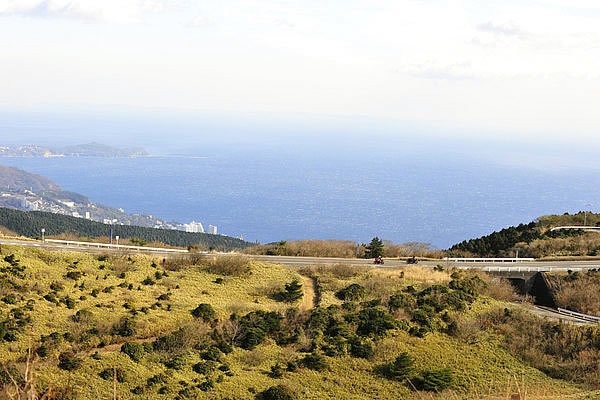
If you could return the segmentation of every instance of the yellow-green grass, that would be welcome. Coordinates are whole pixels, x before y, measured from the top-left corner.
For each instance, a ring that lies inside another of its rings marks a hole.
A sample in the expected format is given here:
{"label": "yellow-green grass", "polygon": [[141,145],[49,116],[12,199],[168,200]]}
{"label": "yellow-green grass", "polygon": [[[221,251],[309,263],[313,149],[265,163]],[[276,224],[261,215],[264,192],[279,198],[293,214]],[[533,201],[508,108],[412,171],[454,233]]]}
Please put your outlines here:
{"label": "yellow-green grass", "polygon": [[[180,271],[167,271],[168,277],[155,279],[154,272],[163,272],[160,258],[143,255],[122,256],[115,260],[99,261],[97,255],[75,252],[48,252],[42,250],[3,246],[3,254],[14,254],[26,268],[27,282],[30,290],[26,294],[23,303],[30,299],[36,300],[31,315],[33,322],[18,342],[0,346],[0,360],[10,360],[17,352],[12,350],[24,351],[30,344],[39,341],[40,336],[77,329],[77,324],[70,319],[79,309],[89,310],[99,325],[109,328],[122,317],[129,315],[129,310],[122,306],[127,302],[133,309],[150,308],[161,294],[171,293],[169,300],[160,302],[162,307],[149,310],[148,314],[138,313],[136,318],[139,329],[135,337],[150,338],[174,330],[179,326],[194,319],[190,312],[200,303],[210,303],[221,318],[227,318],[232,312],[243,313],[258,309],[281,310],[288,306],[271,299],[270,295],[274,289],[283,287],[284,283],[301,277],[291,269],[273,267],[265,264],[253,263],[250,275],[240,277],[224,277],[222,285],[214,282],[219,275],[209,274],[200,266],[189,266]],[[51,292],[50,285],[57,281],[65,288],[59,292],[61,296],[69,296],[77,301],[74,309],[68,309],[64,304],[56,305],[44,299],[44,295]],[[68,271],[80,271],[85,275],[76,281],[64,277]],[[4,313],[14,306],[0,302],[0,312]],[[156,283],[152,285],[144,285],[141,281],[150,276]],[[123,282],[134,285],[133,290],[117,286]],[[104,288],[114,286],[111,293],[103,293]],[[99,291],[96,298],[90,295],[95,288]],[[76,286],[82,283],[86,286],[82,291]],[[119,272],[125,272],[125,278],[118,278]],[[153,261],[157,264],[156,268],[150,267]],[[85,296],[85,300],[80,300],[80,296]]]}
{"label": "yellow-green grass", "polygon": [[[77,398],[84,399],[113,398],[113,382],[101,379],[98,373],[104,369],[117,367],[125,371],[126,382],[117,384],[119,399],[141,398],[130,391],[137,386],[145,386],[147,379],[162,372],[168,376],[168,393],[158,394],[159,385],[145,390],[142,396],[148,399],[173,399],[182,386],[179,381],[197,385],[206,379],[192,370],[192,365],[200,360],[199,351],[190,351],[186,357],[186,366],[180,371],[168,369],[161,363],[159,354],[149,352],[137,363],[118,350],[124,340],[149,340],[193,322],[190,311],[201,303],[210,303],[223,321],[233,312],[242,314],[257,309],[282,311],[290,306],[274,301],[270,295],[274,289],[300,276],[292,269],[278,265],[252,263],[251,274],[240,277],[224,277],[223,285],[214,282],[218,275],[210,274],[201,266],[188,266],[179,271],[167,271],[169,276],[155,281],[156,285],[142,285],[142,280],[162,270],[160,258],[142,255],[133,255],[99,262],[97,255],[75,252],[54,252],[3,246],[3,255],[14,253],[25,267],[30,291],[24,297],[35,300],[32,323],[19,338],[18,342],[0,344],[0,361],[7,361],[22,357],[29,346],[35,346],[41,335],[83,329],[70,318],[80,309],[90,310],[98,324],[107,328],[97,341],[103,340],[110,346],[100,349],[78,348],[77,344],[72,345],[83,359],[83,365],[71,373],[57,368],[58,350],[46,359],[36,359],[33,373],[39,387],[73,387]],[[199,398],[214,399],[254,399],[254,393],[280,383],[288,385],[303,399],[423,399],[427,398],[476,399],[482,398],[505,399],[510,392],[528,393],[527,399],[580,398],[591,395],[575,385],[552,379],[521,362],[503,349],[499,340],[485,335],[473,345],[442,334],[431,334],[424,338],[415,338],[402,331],[396,331],[375,344],[375,356],[369,360],[346,357],[328,358],[329,368],[321,373],[302,368],[295,372],[287,372],[279,379],[268,376],[271,366],[303,357],[296,346],[280,347],[270,340],[253,350],[236,349],[222,359],[233,371],[233,377],[224,376],[222,382],[206,393],[200,391]],[[367,286],[375,295],[384,297],[409,285],[423,286],[450,281],[448,273],[408,267],[400,271],[368,268],[342,277],[322,271],[318,272],[323,287],[322,305],[339,304],[334,292],[354,282]],[[438,395],[411,391],[404,383],[389,380],[373,372],[377,367],[392,360],[402,352],[409,352],[414,359],[417,371],[447,367],[452,368],[457,379],[452,389]],[[140,330],[130,339],[110,335],[110,326],[130,312],[122,306],[126,302],[136,309],[152,306],[159,295],[171,292],[170,300],[162,301],[162,307],[135,316]],[[52,282],[60,282],[66,287],[61,293],[78,300],[73,310],[62,304],[58,306],[43,299]],[[502,304],[492,299],[480,299],[464,316],[468,316]],[[76,281],[64,277],[71,270],[86,273],[76,284],[86,283],[83,291],[75,287]],[[133,290],[117,287],[122,282],[133,283]],[[13,307],[0,302],[0,312],[4,313]],[[106,286],[115,286],[111,294],[101,292]],[[89,355],[98,349],[101,360],[94,359]],[[89,296],[93,288],[101,291],[96,298]],[[208,327],[197,324],[199,332],[207,332]],[[62,350],[72,346],[63,341]],[[125,278],[117,277],[120,272],[125,272]],[[150,266],[154,260],[158,268]]]}

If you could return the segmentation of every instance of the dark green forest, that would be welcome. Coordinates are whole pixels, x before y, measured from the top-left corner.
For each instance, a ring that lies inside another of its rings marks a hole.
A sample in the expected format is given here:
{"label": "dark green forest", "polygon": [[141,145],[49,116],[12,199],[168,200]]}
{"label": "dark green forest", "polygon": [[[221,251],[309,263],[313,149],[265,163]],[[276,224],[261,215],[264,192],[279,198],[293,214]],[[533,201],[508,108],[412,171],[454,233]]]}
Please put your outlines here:
{"label": "dark green forest", "polygon": [[521,224],[517,226],[512,226],[479,238],[467,240],[454,245],[449,250],[449,252],[465,252],[484,257],[492,256],[497,257],[505,256],[507,251],[511,251],[517,243],[528,243],[541,237],[540,233],[536,222],[531,222],[527,224]]}
{"label": "dark green forest", "polygon": [[[43,227],[47,236],[66,234],[73,234],[78,236],[91,238],[106,237],[110,235],[110,225],[105,224],[94,221],[64,215],[38,211],[26,212],[5,208],[0,208],[0,225],[20,235],[30,237],[39,237]],[[160,242],[168,245],[181,247],[196,246],[201,248],[225,251],[247,247],[250,243],[232,237],[202,233],[190,233],[181,231],[140,227],[124,225],[113,225],[113,234],[118,235],[123,239],[135,239],[147,242]]]}
{"label": "dark green forest", "polygon": [[466,240],[452,246],[448,251],[450,255],[471,255],[485,257],[512,257],[515,253],[515,247],[523,246],[522,256],[531,256],[527,245],[537,240],[548,240],[581,236],[586,232],[580,229],[566,229],[552,232],[551,228],[559,226],[600,226],[600,214],[580,211],[574,214],[565,213],[561,215],[548,215],[540,217],[536,220],[529,223],[516,226],[511,226],[475,239]]}

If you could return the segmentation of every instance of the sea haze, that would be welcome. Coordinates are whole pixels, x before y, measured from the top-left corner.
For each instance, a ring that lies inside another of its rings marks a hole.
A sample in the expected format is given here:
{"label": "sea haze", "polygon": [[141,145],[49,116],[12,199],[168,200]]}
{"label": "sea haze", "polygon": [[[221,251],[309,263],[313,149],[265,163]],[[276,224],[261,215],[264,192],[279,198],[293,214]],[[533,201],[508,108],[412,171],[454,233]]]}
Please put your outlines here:
{"label": "sea haze", "polygon": [[518,154],[499,144],[489,146],[419,139],[398,139],[386,141],[380,137],[364,140],[354,137],[304,140],[299,136],[286,141],[280,138],[240,144],[194,146],[193,140],[181,145],[177,152],[184,155],[141,158],[3,158],[0,163],[50,177],[67,190],[83,193],[98,203],[124,208],[127,212],[150,214],[178,222],[198,221],[218,226],[221,233],[261,242],[300,239],[347,239],[364,242],[376,235],[396,242],[421,241],[443,248],[462,240],[482,235],[506,226],[529,221],[542,214],[572,212],[587,208],[600,193],[600,188],[594,184],[598,169],[554,163],[552,158],[545,158],[523,149]]}

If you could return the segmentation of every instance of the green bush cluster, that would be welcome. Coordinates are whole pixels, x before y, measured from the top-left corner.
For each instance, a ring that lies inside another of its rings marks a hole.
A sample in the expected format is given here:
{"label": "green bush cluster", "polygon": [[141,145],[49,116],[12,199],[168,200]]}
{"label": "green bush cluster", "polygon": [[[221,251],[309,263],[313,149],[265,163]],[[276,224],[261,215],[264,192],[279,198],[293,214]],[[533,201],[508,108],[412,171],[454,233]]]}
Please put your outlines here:
{"label": "green bush cluster", "polygon": [[205,322],[210,322],[214,321],[216,317],[216,313],[214,309],[210,304],[203,303],[198,305],[195,309],[190,312],[196,318],[200,319]]}
{"label": "green bush cluster", "polygon": [[302,284],[296,279],[284,285],[284,290],[275,293],[273,297],[278,301],[286,302],[291,303],[296,301],[302,298],[303,296]]}
{"label": "green bush cluster", "polygon": [[283,316],[277,312],[254,311],[245,315],[239,319],[240,333],[236,340],[236,344],[245,349],[252,349],[261,344],[269,335],[273,336],[279,332],[281,327],[281,323]]}
{"label": "green bush cluster", "polygon": [[426,370],[419,373],[416,370],[413,359],[408,352],[403,352],[396,357],[392,362],[383,365],[376,368],[376,371],[389,379],[405,383],[411,388],[419,390],[440,392],[450,387],[453,382],[453,374],[451,370],[446,368],[444,369]]}

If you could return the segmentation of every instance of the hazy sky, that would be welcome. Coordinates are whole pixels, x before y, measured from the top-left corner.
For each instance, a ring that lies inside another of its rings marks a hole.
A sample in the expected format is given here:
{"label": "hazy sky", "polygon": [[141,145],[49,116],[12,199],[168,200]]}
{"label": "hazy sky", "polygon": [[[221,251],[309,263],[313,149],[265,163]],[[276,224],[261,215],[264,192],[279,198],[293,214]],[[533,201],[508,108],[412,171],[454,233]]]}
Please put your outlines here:
{"label": "hazy sky", "polygon": [[600,114],[597,110],[600,91],[600,0],[464,0],[448,1],[426,0],[217,0],[0,0],[0,111],[27,110],[54,110],[65,112],[82,108],[110,108],[196,110],[234,116],[240,114],[328,116],[420,123],[424,125],[481,132],[491,136],[584,138],[597,142],[595,131],[600,124]]}

